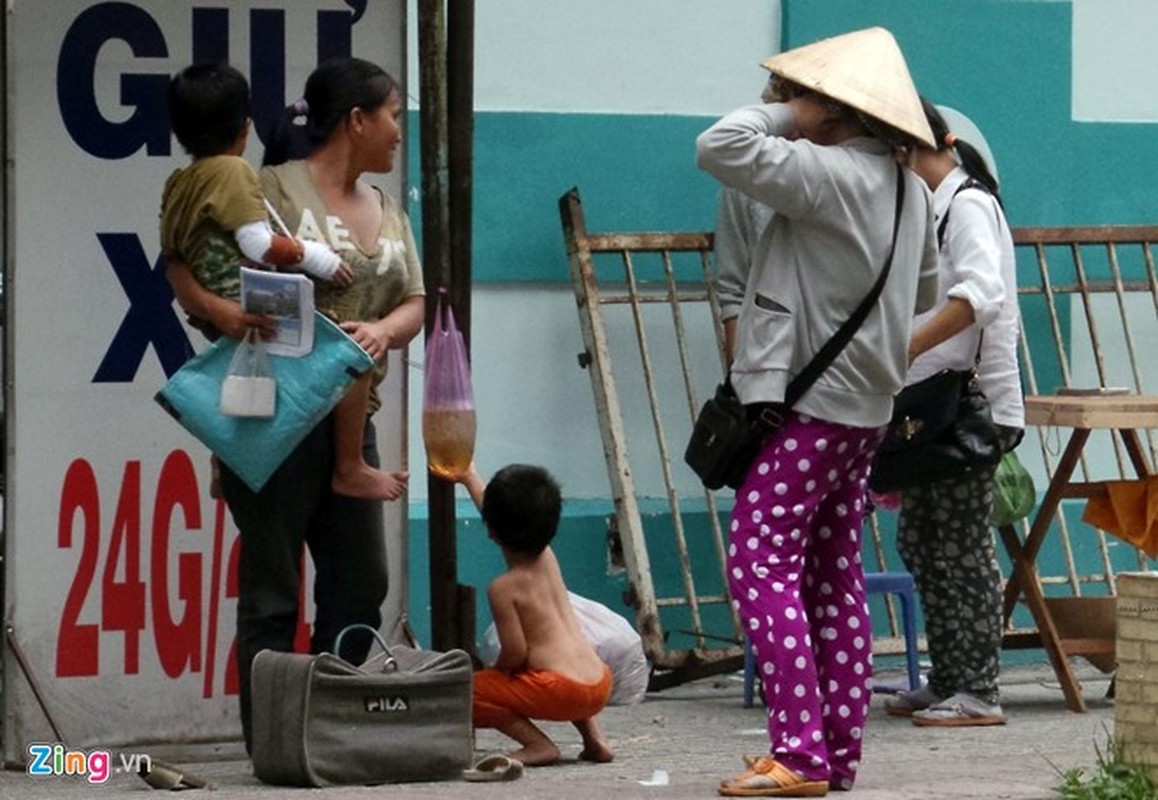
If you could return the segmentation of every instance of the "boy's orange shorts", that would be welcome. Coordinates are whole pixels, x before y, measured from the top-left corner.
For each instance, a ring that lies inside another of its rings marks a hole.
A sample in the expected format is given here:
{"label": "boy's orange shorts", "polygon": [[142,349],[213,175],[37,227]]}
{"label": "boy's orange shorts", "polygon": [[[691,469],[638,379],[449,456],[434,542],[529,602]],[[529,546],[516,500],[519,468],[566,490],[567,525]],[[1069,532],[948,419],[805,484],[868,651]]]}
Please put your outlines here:
{"label": "boy's orange shorts", "polygon": [[473,674],[473,727],[478,728],[493,728],[502,727],[522,718],[574,722],[591,718],[604,708],[610,696],[612,687],[612,671],[605,664],[603,677],[599,681],[589,684],[580,683],[557,673],[545,671],[529,671],[512,674],[495,669],[484,669]]}

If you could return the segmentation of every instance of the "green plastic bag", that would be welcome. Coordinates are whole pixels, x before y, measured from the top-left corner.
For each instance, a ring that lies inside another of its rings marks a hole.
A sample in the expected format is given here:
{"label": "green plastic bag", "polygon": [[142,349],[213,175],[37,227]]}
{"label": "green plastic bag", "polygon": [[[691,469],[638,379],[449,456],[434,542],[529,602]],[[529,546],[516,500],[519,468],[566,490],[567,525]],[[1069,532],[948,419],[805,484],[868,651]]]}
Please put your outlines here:
{"label": "green plastic bag", "polygon": [[1026,517],[1035,506],[1037,498],[1036,489],[1031,475],[1020,462],[1013,450],[1004,454],[996,469],[994,484],[994,497],[990,520],[991,525],[997,527],[1014,523]]}

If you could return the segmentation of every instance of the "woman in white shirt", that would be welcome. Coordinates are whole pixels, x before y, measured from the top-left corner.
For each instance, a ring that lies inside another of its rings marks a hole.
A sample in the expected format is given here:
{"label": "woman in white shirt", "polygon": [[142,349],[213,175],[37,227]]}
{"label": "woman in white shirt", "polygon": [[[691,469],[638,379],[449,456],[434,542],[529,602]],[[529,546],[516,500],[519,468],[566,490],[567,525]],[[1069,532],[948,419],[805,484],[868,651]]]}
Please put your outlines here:
{"label": "woman in white shirt", "polygon": [[[917,149],[911,164],[933,191],[940,259],[939,303],[932,311],[917,317],[910,346],[911,367],[906,382],[912,384],[943,369],[965,370],[977,362],[980,381],[1007,451],[1019,443],[1025,423],[1017,350],[1020,328],[1013,242],[992,172],[976,149],[953,134],[939,111],[927,101],[922,101],[937,147]],[[1000,707],[998,681],[1003,624],[1002,583],[989,523],[996,466],[975,469],[937,482],[907,489],[902,494],[897,536],[898,552],[915,579],[924,613],[931,669],[927,686],[892,697],[885,704],[889,715],[911,717],[918,726],[971,726],[1003,724],[1006,719]]]}

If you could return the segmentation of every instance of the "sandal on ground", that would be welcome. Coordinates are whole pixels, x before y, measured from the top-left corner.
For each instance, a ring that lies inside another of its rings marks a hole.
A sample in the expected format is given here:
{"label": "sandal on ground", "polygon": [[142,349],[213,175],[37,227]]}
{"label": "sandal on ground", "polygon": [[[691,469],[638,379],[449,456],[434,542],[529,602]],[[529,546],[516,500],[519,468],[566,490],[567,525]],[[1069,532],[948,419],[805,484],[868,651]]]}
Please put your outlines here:
{"label": "sandal on ground", "polygon": [[462,776],[465,781],[472,782],[491,782],[516,780],[522,776],[524,769],[522,762],[504,755],[489,755],[480,760],[471,768],[463,771]]}
{"label": "sandal on ground", "polygon": [[736,777],[721,782],[717,792],[724,796],[755,797],[821,797],[827,794],[829,787],[828,782],[810,780],[791,770],[769,756],[754,758],[745,756],[744,760],[748,769]]}
{"label": "sandal on ground", "polygon": [[884,705],[886,713],[892,716],[905,717],[911,717],[915,712],[924,710],[942,701],[941,697],[935,694],[927,684],[918,689],[910,691],[903,691],[886,699]]}
{"label": "sandal on ground", "polygon": [[913,724],[923,727],[958,727],[1004,725],[1007,720],[999,704],[988,704],[976,697],[965,693],[958,693],[947,699],[934,704],[923,710],[912,713]]}

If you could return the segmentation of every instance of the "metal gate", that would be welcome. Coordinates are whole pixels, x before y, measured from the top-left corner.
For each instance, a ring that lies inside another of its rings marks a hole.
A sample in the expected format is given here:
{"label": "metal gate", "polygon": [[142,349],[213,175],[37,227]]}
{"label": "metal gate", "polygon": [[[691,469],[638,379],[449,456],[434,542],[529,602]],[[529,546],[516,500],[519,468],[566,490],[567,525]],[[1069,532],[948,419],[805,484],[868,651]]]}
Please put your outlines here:
{"label": "metal gate", "polygon": [[[707,233],[588,234],[577,189],[560,199],[560,211],[585,347],[579,362],[590,372],[615,511],[614,524],[621,545],[644,649],[655,671],[671,671],[673,682],[740,667],[743,655],[741,630],[729,604],[724,573],[724,542],[718,497],[705,490],[692,510],[676,488],[672,470],[683,469],[680,451],[672,455],[671,444],[684,442],[698,406],[697,387],[714,386],[725,367],[723,330],[712,275],[712,235]],[[644,401],[649,412],[654,445],[670,520],[670,540],[646,532],[634,467],[639,460],[629,457],[629,439],[621,398],[621,384],[632,382],[627,398]],[[653,547],[663,544],[674,548],[679,574],[678,586],[657,588],[648,539]],[[617,323],[608,316],[627,313],[637,348],[634,354],[619,351],[608,329]],[[671,338],[674,371],[659,372],[653,337],[658,329]],[[707,542],[714,559],[710,577],[694,567],[689,538]],[[686,647],[671,647],[671,630],[660,610],[681,610]],[[705,353],[692,354],[689,331],[703,339],[706,330],[714,331],[708,369],[702,370]],[[671,387],[670,375],[680,375],[683,397],[660,396]],[[641,372],[632,374],[617,359],[627,361],[635,355]],[[717,611],[715,625],[705,623],[705,612],[714,607]],[[693,513],[703,522],[690,532],[687,523]],[[642,376],[644,398],[639,393],[637,374]],[[700,589],[709,578],[712,590]],[[597,274],[596,261],[607,269]]]}

